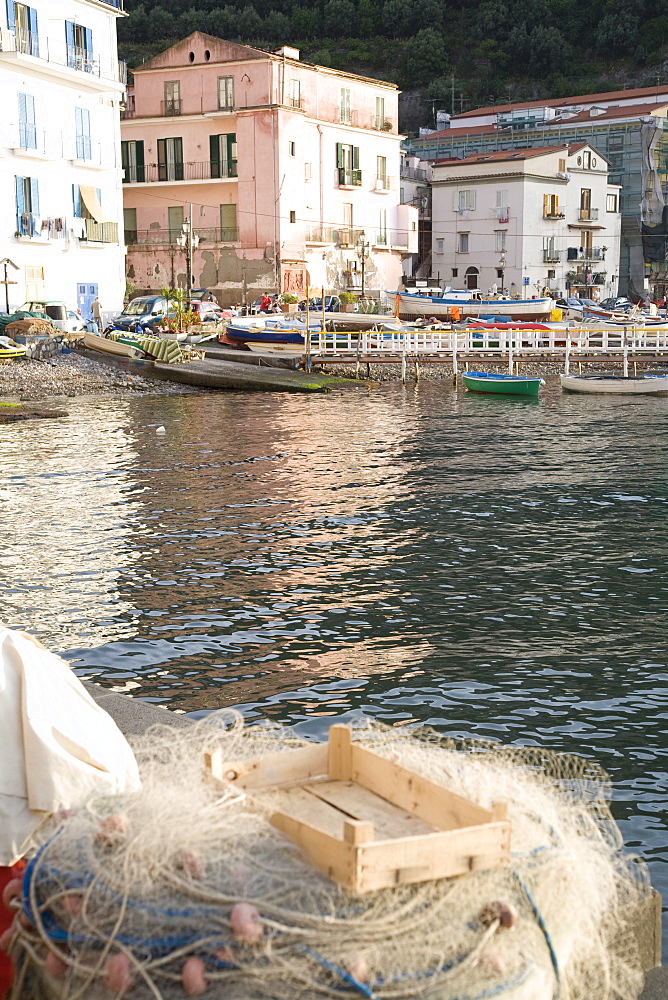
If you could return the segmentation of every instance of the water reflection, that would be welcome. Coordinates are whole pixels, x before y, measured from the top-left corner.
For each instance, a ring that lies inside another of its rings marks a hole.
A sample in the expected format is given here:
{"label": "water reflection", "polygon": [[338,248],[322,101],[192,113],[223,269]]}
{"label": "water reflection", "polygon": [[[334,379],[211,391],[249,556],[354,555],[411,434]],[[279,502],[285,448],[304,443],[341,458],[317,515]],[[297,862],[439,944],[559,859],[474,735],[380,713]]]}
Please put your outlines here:
{"label": "water reflection", "polygon": [[614,775],[617,812],[627,838],[652,860],[654,884],[663,886],[668,837],[658,821],[668,790],[664,764],[666,703],[665,623],[668,484],[662,448],[668,423],[665,399],[590,399],[564,395],[552,384],[536,406],[456,392],[445,382],[414,387],[387,386],[318,398],[219,395],[143,398],[120,403],[73,401],[65,423],[0,426],[3,461],[5,619],[30,629],[72,659],[81,674],[198,715],[230,703],[240,705],[248,717],[269,716],[321,735],[332,718],[365,711],[398,725],[424,720],[447,732],[544,745],[594,756]]}

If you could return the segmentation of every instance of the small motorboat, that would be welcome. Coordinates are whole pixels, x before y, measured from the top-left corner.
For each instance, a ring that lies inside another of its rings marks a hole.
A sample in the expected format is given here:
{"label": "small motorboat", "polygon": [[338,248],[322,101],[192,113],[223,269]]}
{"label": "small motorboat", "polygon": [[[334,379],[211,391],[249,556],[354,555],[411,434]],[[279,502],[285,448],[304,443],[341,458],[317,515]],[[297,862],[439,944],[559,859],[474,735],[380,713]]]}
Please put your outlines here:
{"label": "small motorboat", "polygon": [[87,332],[83,336],[83,346],[88,349],[102,353],[117,356],[129,358],[142,358],[144,355],[142,351],[131,343],[127,343],[110,339],[110,338]]}
{"label": "small motorboat", "polygon": [[573,392],[607,394],[630,394],[668,396],[668,374],[644,374],[633,376],[600,373],[596,375],[570,375],[562,374],[560,377],[562,389]]}
{"label": "small motorboat", "polygon": [[463,372],[463,381],[465,388],[470,391],[489,393],[528,396],[537,397],[540,387],[545,385],[543,378],[486,372]]}

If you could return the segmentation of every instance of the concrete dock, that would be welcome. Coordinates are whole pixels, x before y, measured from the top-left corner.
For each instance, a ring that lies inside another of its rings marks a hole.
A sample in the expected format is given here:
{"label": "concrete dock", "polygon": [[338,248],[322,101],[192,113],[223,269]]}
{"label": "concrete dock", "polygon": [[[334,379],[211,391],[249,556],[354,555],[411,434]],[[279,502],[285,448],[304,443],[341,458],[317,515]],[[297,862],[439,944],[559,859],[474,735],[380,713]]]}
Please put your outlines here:
{"label": "concrete dock", "polygon": [[[645,973],[645,987],[639,1000],[668,1000],[668,967],[660,967],[661,957],[661,898],[656,892],[633,916]],[[182,727],[192,724],[188,716],[175,713],[156,705],[112,692],[96,684],[87,683],[86,687],[96,701],[114,720],[123,733],[128,736],[141,734],[152,725],[160,723]],[[593,996],[590,1000],[599,1000]]]}

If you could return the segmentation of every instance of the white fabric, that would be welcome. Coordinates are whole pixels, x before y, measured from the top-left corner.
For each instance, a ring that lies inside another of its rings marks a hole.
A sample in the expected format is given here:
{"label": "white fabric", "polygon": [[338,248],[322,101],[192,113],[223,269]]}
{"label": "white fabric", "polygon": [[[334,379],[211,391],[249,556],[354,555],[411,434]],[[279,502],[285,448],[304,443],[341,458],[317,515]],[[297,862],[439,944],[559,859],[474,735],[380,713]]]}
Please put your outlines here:
{"label": "white fabric", "polygon": [[0,626],[0,865],[13,865],[25,852],[26,841],[49,814],[81,804],[90,793],[119,793],[138,789],[140,785],[136,761],[129,745],[109,715],[97,705],[65,661],[49,651],[29,635]]}

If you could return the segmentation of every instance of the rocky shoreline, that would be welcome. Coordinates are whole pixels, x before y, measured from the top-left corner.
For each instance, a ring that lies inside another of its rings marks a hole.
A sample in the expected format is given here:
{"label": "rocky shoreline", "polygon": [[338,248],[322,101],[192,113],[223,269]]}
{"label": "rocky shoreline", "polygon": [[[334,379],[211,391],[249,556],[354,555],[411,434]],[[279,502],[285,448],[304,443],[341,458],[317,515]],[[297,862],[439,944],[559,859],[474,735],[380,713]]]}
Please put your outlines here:
{"label": "rocky shoreline", "polygon": [[[371,364],[368,370],[366,363],[360,363],[359,379],[377,382],[392,382],[401,380],[401,365],[393,363]],[[559,376],[565,370],[562,362],[528,362],[519,364],[516,369],[516,374],[534,377]],[[453,374],[451,360],[446,362],[418,364],[419,380],[453,382]],[[604,364],[584,363],[582,367],[582,374],[595,374],[602,371],[622,373],[622,363],[610,363]],[[496,363],[486,361],[477,366],[469,363],[469,369],[497,372],[504,374],[508,372],[507,361]],[[355,365],[326,365],[325,369],[328,374],[354,378]],[[414,361],[407,361],[406,370],[406,382],[416,381],[416,367]],[[638,372],[658,372],[657,366],[645,364],[637,366]],[[577,362],[571,361],[571,373],[579,373]],[[464,365],[459,363],[459,375],[465,370]],[[633,373],[632,362],[628,370]]]}
{"label": "rocky shoreline", "polygon": [[0,365],[0,399],[15,400],[24,402],[65,397],[76,397],[89,395],[112,394],[116,396],[129,396],[145,393],[169,395],[198,391],[192,388],[141,375],[133,374],[72,352],[68,354],[59,354],[42,361],[32,360],[14,361],[10,364]]}

